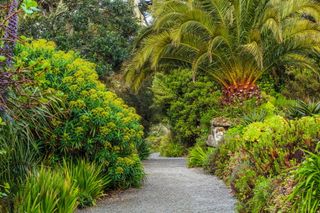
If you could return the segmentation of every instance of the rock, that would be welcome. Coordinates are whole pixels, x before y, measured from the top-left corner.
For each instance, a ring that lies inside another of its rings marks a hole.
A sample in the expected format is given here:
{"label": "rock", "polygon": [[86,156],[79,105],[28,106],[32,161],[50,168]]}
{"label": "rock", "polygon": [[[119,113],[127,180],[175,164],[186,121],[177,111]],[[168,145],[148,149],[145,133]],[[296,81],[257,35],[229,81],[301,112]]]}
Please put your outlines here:
{"label": "rock", "polygon": [[206,143],[209,146],[216,147],[220,146],[218,145],[224,141],[224,135],[225,131],[226,131],[224,127],[214,127],[212,130],[212,134],[209,135]]}
{"label": "rock", "polygon": [[208,137],[207,141],[206,142],[207,145],[213,147],[215,147],[216,143],[215,142],[214,137],[211,133]]}
{"label": "rock", "polygon": [[217,147],[224,141],[224,134],[228,128],[232,125],[232,123],[229,119],[222,117],[218,117],[211,120],[211,129],[210,133],[211,133],[208,137],[206,143],[208,146]]}
{"label": "rock", "polygon": [[211,126],[214,127],[225,127],[227,128],[231,126],[232,124],[231,120],[223,117],[218,117],[211,120]]}

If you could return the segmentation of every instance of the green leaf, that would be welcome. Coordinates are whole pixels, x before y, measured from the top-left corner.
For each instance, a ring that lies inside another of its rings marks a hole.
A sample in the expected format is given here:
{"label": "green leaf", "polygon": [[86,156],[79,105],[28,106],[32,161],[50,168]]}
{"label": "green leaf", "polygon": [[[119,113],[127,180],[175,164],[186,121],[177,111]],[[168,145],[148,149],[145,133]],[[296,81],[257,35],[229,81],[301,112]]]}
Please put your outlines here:
{"label": "green leaf", "polygon": [[38,4],[36,1],[32,0],[24,0],[22,4],[21,5],[22,10],[27,14],[31,14],[38,11],[41,11],[37,8]]}
{"label": "green leaf", "polygon": [[0,62],[2,62],[6,60],[6,57],[5,56],[1,56],[0,54]]}

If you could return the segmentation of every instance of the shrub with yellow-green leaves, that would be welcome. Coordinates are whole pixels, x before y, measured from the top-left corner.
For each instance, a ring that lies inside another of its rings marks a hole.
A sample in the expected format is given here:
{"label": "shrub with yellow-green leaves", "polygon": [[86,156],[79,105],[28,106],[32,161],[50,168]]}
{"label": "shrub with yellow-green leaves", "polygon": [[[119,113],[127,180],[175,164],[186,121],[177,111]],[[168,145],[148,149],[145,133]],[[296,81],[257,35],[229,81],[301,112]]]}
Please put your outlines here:
{"label": "shrub with yellow-green leaves", "polygon": [[[289,120],[277,115],[268,115],[264,121],[258,122],[254,122],[246,126],[240,126],[229,129],[225,136],[225,142],[220,145],[213,153],[210,158],[209,168],[213,173],[222,178],[230,185],[239,202],[239,212],[287,212],[285,208],[292,208],[286,198],[291,192],[291,188],[294,183],[291,172],[303,164],[307,156],[305,151],[312,152],[316,152],[316,147],[320,140],[320,117],[316,115],[312,117],[305,117],[294,120]],[[299,206],[304,203],[294,203]],[[302,201],[297,198],[298,202]]]}
{"label": "shrub with yellow-green leaves", "polygon": [[[77,158],[87,158],[100,164],[105,165],[106,170],[112,174],[113,184],[116,186],[128,186],[137,185],[142,177],[143,172],[140,161],[138,148],[143,147],[143,128],[140,124],[140,117],[136,114],[134,109],[129,107],[119,98],[113,93],[107,90],[104,84],[98,80],[98,75],[95,70],[96,65],[81,58],[74,51],[66,52],[56,50],[56,45],[52,42],[44,40],[37,40],[35,41],[29,41],[19,45],[16,50],[16,55],[15,59],[17,67],[28,71],[33,79],[32,85],[40,88],[44,94],[54,95],[61,100],[60,113],[49,119],[51,128],[47,132],[44,137],[39,139],[44,151],[43,152],[51,162],[59,161],[65,156]],[[123,163],[119,164],[119,159],[129,159]],[[113,172],[122,170],[125,172]]]}

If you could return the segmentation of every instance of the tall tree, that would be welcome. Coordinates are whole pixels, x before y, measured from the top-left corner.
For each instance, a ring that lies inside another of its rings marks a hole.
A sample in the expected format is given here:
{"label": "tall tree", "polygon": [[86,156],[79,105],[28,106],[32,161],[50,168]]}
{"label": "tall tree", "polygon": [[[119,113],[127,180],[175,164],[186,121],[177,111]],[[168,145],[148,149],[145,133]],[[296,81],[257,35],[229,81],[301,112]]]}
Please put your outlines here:
{"label": "tall tree", "polygon": [[144,78],[155,71],[165,70],[169,67],[182,66],[191,67],[195,77],[197,72],[204,72],[213,77],[213,79],[222,85],[226,103],[238,99],[245,99],[260,94],[256,82],[264,72],[280,73],[286,65],[306,67],[318,73],[318,65],[309,57],[313,54],[319,54],[320,32],[320,4],[312,0],[191,0],[187,1],[181,0],[155,1],[153,15],[155,19],[154,24],[142,34],[138,49],[135,55],[128,64],[125,78],[134,88],[138,88]]}

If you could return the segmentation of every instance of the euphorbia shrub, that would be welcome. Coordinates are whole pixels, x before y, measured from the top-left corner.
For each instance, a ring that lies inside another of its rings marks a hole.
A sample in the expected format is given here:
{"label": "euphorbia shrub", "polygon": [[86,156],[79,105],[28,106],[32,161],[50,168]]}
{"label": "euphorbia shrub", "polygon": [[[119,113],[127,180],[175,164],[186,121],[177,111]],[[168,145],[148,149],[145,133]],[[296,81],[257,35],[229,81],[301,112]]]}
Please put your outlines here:
{"label": "euphorbia shrub", "polygon": [[[141,147],[143,134],[143,128],[140,124],[140,119],[133,108],[129,107],[113,93],[107,90],[105,86],[98,79],[98,75],[95,70],[96,65],[81,58],[74,52],[69,52],[57,51],[54,43],[44,40],[37,40],[18,46],[15,59],[17,68],[29,70],[31,76],[34,80],[31,86],[39,87],[44,93],[53,94],[59,98],[63,103],[60,107],[60,113],[53,117],[49,118],[51,129],[48,129],[46,136],[39,139],[43,149],[43,153],[49,158],[51,162],[60,161],[64,156],[75,158],[87,158],[100,164],[104,164],[111,174],[115,174],[114,170],[126,172],[119,172],[112,176],[114,185],[121,186],[126,186],[137,185],[141,179],[143,172],[137,150],[137,146]],[[119,165],[119,159],[130,159]]]}

